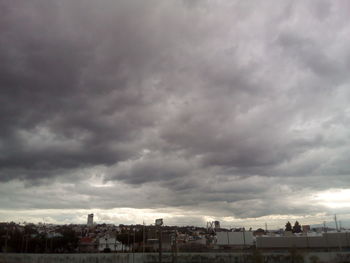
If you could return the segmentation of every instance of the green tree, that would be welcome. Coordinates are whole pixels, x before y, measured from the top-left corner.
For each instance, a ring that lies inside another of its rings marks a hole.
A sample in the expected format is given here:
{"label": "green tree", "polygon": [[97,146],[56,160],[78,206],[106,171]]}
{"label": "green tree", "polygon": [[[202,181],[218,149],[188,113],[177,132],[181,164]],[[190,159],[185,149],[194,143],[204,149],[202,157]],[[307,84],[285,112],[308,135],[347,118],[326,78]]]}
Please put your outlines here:
{"label": "green tree", "polygon": [[296,221],[293,227],[293,233],[298,233],[302,232],[301,227],[301,226],[298,221]]}
{"label": "green tree", "polygon": [[292,227],[290,222],[288,221],[285,226],[285,231],[292,231]]}

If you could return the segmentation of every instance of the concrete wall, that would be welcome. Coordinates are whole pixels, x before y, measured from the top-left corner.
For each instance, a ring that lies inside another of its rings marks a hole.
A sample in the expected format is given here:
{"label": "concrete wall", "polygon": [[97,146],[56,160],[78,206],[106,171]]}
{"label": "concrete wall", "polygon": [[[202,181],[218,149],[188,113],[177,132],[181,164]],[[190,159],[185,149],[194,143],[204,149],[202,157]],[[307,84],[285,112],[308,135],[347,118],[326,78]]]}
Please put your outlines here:
{"label": "concrete wall", "polygon": [[251,232],[248,231],[244,232],[218,232],[216,233],[217,241],[216,245],[253,245],[253,233]]}
{"label": "concrete wall", "polygon": [[341,232],[343,233],[327,233],[323,234],[323,236],[326,241],[330,246],[335,247],[350,247],[350,233],[346,232]]}
{"label": "concrete wall", "polygon": [[256,238],[256,248],[290,248],[294,247],[299,248],[350,248],[350,233],[327,233],[322,236],[294,236],[272,237],[268,237],[264,236]]}
{"label": "concrete wall", "polygon": [[[121,253],[119,254],[0,254],[0,263],[154,263],[158,262],[158,255],[154,253],[148,253],[143,256],[142,253],[134,254]],[[250,263],[254,262],[251,257],[248,256],[251,254],[233,253],[179,253],[177,259],[176,263]],[[330,262],[336,260],[336,262],[350,262],[350,252],[334,253],[303,253],[304,263],[311,263],[310,257],[316,257],[324,262]],[[286,263],[291,262],[290,254],[286,253],[263,253],[265,263]],[[169,253],[163,253],[162,262],[167,263],[173,262],[173,256]]]}

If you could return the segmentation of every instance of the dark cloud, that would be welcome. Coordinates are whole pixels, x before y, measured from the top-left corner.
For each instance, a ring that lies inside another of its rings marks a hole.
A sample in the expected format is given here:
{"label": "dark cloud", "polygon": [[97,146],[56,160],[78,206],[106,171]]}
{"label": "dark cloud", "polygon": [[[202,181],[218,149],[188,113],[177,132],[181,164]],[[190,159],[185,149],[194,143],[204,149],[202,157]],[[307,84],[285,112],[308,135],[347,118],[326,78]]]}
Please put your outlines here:
{"label": "dark cloud", "polygon": [[[160,1],[56,1],[0,1],[0,119],[0,179],[2,196],[12,196],[6,186],[15,187],[19,195],[8,200],[14,208],[56,209],[133,207],[138,208],[177,208],[183,211],[190,207],[208,215],[255,217],[282,214],[318,214],[325,208],[319,203],[306,207],[290,198],[332,188],[349,188],[349,140],[348,136],[349,120],[349,31],[345,3],[331,3],[327,1],[260,2]],[[31,195],[33,188],[40,195],[54,194],[44,202]],[[85,182],[97,177],[105,187],[96,187]],[[68,195],[75,199],[70,202],[61,196]],[[0,206],[8,208],[3,201]]]}
{"label": "dark cloud", "polygon": [[[2,63],[1,78],[2,146],[1,168],[26,168],[29,174],[32,169],[39,172],[43,169],[49,172],[53,169],[99,164],[110,164],[124,159],[133,154],[130,150],[116,145],[130,141],[146,127],[154,122],[149,113],[151,101],[147,101],[147,90],[142,89],[141,77],[142,72],[141,68],[145,66],[152,51],[147,45],[147,39],[139,37],[141,33],[127,27],[129,23],[115,14],[109,13],[105,19],[97,14],[81,14],[77,5],[66,2],[59,4],[36,1],[32,4],[24,3],[7,4],[10,13],[1,19],[4,29],[1,39],[1,53]],[[101,24],[94,25],[96,19],[103,19],[102,24],[114,31],[99,32]],[[87,2],[86,4],[94,9],[99,7]],[[143,58],[139,52],[144,52]],[[136,19],[135,23],[142,23]]]}

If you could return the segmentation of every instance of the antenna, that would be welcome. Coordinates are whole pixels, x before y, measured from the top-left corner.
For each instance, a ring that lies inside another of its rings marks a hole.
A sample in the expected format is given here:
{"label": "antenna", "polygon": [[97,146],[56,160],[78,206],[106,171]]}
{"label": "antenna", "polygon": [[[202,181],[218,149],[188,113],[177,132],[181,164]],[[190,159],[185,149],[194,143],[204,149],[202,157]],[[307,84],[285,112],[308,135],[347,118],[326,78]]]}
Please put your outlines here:
{"label": "antenna", "polygon": [[215,233],[215,228],[214,224],[215,226],[215,221],[210,221],[208,222],[207,223],[207,229],[208,233]]}
{"label": "antenna", "polygon": [[337,218],[335,213],[334,218],[337,232],[339,232]]}

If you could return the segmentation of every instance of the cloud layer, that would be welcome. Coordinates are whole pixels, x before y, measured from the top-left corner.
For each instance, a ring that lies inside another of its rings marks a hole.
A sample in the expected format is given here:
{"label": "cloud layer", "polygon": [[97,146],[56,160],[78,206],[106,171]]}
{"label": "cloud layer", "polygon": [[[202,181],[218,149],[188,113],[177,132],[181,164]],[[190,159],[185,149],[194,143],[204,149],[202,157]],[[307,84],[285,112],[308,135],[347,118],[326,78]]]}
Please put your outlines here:
{"label": "cloud layer", "polygon": [[[333,212],[321,202],[312,202],[313,195],[331,189],[350,189],[349,134],[350,113],[349,100],[350,37],[349,6],[345,1],[247,1],[98,1],[16,1],[0,1],[0,115],[0,193],[7,199],[0,202],[3,209],[103,209],[130,207],[137,209],[175,209],[177,214],[191,210],[204,217],[256,218],[279,215],[314,215]],[[302,200],[311,200],[307,206]]]}

